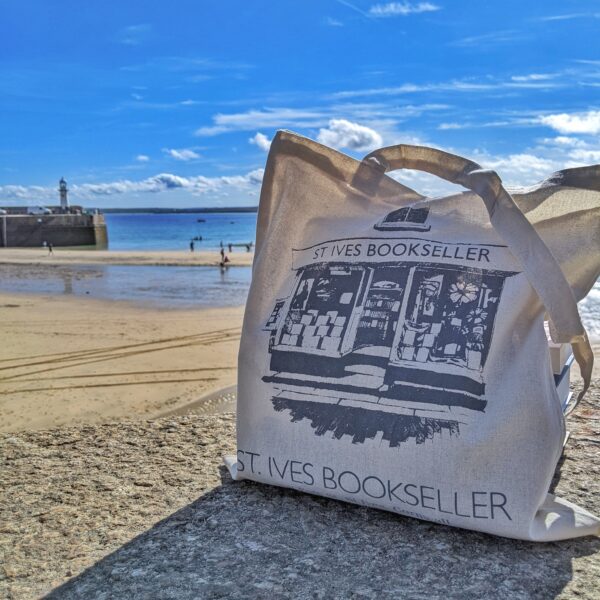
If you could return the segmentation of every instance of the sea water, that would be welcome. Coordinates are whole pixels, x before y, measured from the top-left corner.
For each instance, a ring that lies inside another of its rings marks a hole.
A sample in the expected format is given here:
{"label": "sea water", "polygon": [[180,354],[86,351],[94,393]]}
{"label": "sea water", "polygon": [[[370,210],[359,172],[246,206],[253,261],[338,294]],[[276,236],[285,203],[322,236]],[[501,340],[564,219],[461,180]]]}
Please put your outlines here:
{"label": "sea water", "polygon": [[590,291],[584,300],[578,304],[582,321],[587,330],[589,336],[591,340],[597,343],[600,343],[600,279]]}
{"label": "sea water", "polygon": [[199,251],[220,249],[221,242],[225,247],[230,243],[243,245],[234,250],[245,251],[244,245],[255,242],[257,213],[250,213],[109,213],[104,215],[106,220],[110,250],[188,250],[190,241],[195,238],[202,238],[194,240],[195,249]]}

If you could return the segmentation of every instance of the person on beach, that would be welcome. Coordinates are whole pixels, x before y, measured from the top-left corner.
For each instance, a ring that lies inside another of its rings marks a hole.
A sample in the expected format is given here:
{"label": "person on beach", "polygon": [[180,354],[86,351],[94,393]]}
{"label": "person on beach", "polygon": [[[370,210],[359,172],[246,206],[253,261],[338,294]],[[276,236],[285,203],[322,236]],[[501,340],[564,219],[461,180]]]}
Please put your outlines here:
{"label": "person on beach", "polygon": [[53,253],[53,246],[51,242],[48,242],[47,246],[48,248],[48,255],[52,255]]}
{"label": "person on beach", "polygon": [[222,246],[220,252],[221,258],[221,262],[224,262],[225,260],[225,254],[224,249]]}
{"label": "person on beach", "polygon": [[192,239],[190,242],[190,252],[194,253],[194,242]]}
{"label": "person on beach", "polygon": [[229,252],[232,253],[233,250],[232,245],[230,242],[228,245]]}
{"label": "person on beach", "polygon": [[228,266],[230,266],[228,264],[230,261],[229,257],[223,254],[222,255],[222,259],[219,265],[221,269],[221,270],[223,273]]}

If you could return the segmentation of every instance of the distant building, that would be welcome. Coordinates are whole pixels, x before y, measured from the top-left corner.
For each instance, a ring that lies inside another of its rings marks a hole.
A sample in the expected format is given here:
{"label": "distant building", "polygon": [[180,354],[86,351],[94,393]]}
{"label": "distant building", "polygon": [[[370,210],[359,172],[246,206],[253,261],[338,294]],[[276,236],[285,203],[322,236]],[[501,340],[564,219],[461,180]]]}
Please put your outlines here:
{"label": "distant building", "polygon": [[63,177],[60,178],[59,185],[60,203],[62,212],[68,212],[69,206],[67,195],[68,191],[67,187],[67,183]]}

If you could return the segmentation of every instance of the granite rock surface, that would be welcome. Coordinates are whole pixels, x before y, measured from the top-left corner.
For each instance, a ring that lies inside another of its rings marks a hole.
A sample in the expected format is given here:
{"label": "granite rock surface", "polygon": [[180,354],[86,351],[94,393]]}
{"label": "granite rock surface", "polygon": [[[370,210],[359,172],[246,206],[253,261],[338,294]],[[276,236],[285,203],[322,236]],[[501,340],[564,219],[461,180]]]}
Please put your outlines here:
{"label": "granite rock surface", "polygon": [[[190,414],[156,420],[6,434],[1,437],[0,508],[0,597],[12,599],[38,598],[45,595],[56,600],[84,599],[309,598],[428,598],[511,598],[600,598],[600,539],[591,537],[557,543],[533,544],[464,531],[283,489],[245,482],[233,483],[221,465],[221,457],[235,450],[235,416],[227,413],[219,415]],[[600,510],[600,390],[596,385],[569,422],[571,437],[553,483],[558,494],[598,514]]]}

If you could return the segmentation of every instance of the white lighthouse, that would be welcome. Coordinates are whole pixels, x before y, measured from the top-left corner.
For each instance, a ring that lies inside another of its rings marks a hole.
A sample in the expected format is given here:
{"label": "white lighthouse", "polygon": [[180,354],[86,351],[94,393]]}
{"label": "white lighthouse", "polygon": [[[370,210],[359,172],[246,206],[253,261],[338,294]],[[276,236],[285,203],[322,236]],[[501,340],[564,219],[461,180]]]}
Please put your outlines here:
{"label": "white lighthouse", "polygon": [[61,211],[66,213],[69,209],[67,194],[68,190],[67,187],[67,183],[63,177],[59,182],[59,189],[60,199]]}

